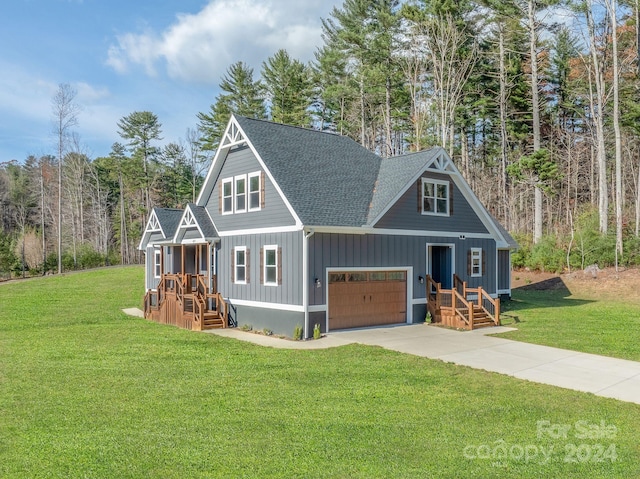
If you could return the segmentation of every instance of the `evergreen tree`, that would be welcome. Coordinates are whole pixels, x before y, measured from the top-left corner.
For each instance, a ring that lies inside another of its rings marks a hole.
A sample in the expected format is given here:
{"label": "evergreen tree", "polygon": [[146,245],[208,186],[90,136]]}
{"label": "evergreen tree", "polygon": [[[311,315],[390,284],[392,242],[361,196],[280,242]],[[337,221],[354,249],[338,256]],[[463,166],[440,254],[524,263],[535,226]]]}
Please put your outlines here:
{"label": "evergreen tree", "polygon": [[198,126],[202,132],[202,149],[210,151],[216,150],[218,146],[230,117],[235,114],[252,118],[266,118],[266,111],[263,100],[263,95],[264,88],[261,81],[253,79],[253,69],[242,62],[237,62],[229,67],[219,86],[223,92],[216,97],[215,103],[211,105],[208,113],[198,113],[197,117],[199,121]]}
{"label": "evergreen tree", "polygon": [[262,70],[262,76],[270,104],[271,119],[275,122],[299,126],[308,127],[311,123],[312,83],[310,70],[298,60],[292,59],[286,51],[281,49],[263,63]]}

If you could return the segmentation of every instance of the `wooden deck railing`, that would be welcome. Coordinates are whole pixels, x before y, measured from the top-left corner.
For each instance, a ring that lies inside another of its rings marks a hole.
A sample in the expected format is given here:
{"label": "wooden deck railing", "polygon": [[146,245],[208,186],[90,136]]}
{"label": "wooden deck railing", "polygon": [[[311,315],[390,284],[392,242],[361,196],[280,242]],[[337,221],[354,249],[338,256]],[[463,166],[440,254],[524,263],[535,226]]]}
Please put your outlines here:
{"label": "wooden deck railing", "polygon": [[[157,290],[150,290],[145,294],[144,303],[144,316],[155,320],[159,318],[160,322],[172,324],[190,329],[200,330],[205,329],[207,319],[213,321],[217,317],[216,324],[220,327],[228,327],[228,307],[222,295],[214,289],[211,293],[208,286],[208,278],[202,275],[188,274],[164,274],[160,279]],[[152,314],[157,311],[161,311],[159,316]],[[215,276],[212,280],[213,284],[217,283]],[[166,307],[172,311],[165,311]]]}
{"label": "wooden deck railing", "polygon": [[[451,314],[455,315],[467,329],[473,329],[476,318],[480,322],[485,322],[487,317],[496,325],[500,325],[500,300],[492,298],[482,287],[474,288],[469,288],[466,282],[454,274],[453,279],[453,286],[451,290],[445,289],[427,274],[426,279],[427,309],[436,323],[442,315],[444,310],[449,310]],[[470,299],[471,295],[476,295],[476,299]]]}

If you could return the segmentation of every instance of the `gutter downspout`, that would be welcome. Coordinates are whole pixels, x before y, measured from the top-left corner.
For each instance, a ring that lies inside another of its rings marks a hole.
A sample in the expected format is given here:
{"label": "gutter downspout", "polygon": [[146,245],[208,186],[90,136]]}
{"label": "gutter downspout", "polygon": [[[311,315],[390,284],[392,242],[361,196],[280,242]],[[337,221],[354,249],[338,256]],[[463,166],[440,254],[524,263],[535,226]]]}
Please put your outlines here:
{"label": "gutter downspout", "polygon": [[303,298],[304,320],[304,335],[305,339],[310,338],[309,331],[309,278],[308,276],[309,268],[308,259],[309,261],[308,244],[309,238],[314,235],[314,230],[307,231],[303,228],[303,265],[302,277],[303,275]]}

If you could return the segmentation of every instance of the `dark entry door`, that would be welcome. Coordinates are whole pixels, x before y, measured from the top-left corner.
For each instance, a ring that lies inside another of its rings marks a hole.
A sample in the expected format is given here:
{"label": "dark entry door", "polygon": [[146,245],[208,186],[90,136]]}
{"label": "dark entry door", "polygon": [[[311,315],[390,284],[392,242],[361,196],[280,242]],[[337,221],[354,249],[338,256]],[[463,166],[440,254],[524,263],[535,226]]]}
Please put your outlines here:
{"label": "dark entry door", "polygon": [[431,276],[436,283],[441,283],[443,289],[451,289],[453,273],[452,268],[452,248],[449,246],[434,246],[430,246],[430,254]]}

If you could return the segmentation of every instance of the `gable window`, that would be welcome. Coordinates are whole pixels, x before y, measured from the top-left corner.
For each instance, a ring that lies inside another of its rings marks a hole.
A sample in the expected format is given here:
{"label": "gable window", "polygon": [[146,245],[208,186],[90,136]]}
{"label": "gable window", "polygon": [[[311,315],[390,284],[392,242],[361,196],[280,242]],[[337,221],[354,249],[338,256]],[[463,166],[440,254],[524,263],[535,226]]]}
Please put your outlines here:
{"label": "gable window", "polygon": [[154,252],[154,277],[156,278],[160,278],[161,276],[161,252],[159,249],[155,249]]}
{"label": "gable window", "polygon": [[278,268],[279,262],[278,246],[264,246],[262,254],[262,259],[263,269],[262,274],[263,280],[263,284],[268,285],[277,286],[279,283],[279,273]]}
{"label": "gable window", "polygon": [[233,183],[231,179],[225,179],[222,183],[222,196],[221,200],[222,204],[222,214],[228,214],[233,213]]}
{"label": "gable window", "polygon": [[481,248],[470,248],[470,277],[479,277],[483,275],[483,252]]}
{"label": "gable window", "polygon": [[425,178],[422,178],[422,214],[449,216],[449,182],[445,181]]}
{"label": "gable window", "polygon": [[246,247],[236,247],[234,249],[232,270],[233,274],[233,282],[237,284],[248,284],[248,270],[247,266],[248,262],[248,251]]}
{"label": "gable window", "polygon": [[245,212],[247,208],[246,201],[247,201],[246,196],[247,196],[246,189],[246,175],[235,176],[235,212],[238,213]]}
{"label": "gable window", "polygon": [[248,174],[249,192],[249,201],[248,210],[252,211],[261,210],[261,173],[259,172]]}

